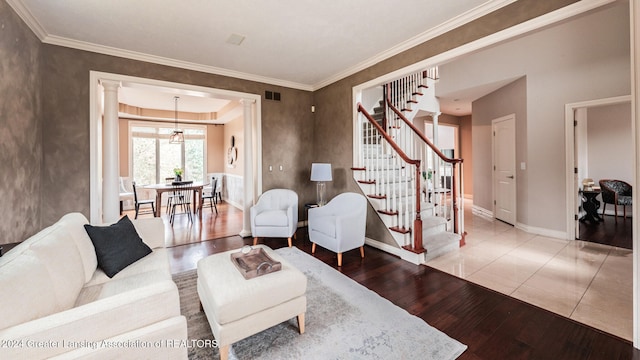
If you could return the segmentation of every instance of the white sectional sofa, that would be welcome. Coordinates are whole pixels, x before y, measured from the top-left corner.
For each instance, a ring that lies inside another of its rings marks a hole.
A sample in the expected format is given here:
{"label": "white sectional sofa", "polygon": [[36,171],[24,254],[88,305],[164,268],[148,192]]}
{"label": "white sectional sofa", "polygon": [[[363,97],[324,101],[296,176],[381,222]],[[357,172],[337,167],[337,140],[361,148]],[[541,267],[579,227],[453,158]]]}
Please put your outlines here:
{"label": "white sectional sofa", "polygon": [[167,251],[164,247],[164,226],[161,219],[153,218],[134,220],[135,229],[152,252],[109,278],[98,265],[95,248],[83,225],[89,223],[81,213],[70,213],[20,244],[0,258],[0,359],[88,358],[95,359],[186,359],[188,348],[179,345],[187,340],[186,319],[181,315],[178,291],[171,277]]}

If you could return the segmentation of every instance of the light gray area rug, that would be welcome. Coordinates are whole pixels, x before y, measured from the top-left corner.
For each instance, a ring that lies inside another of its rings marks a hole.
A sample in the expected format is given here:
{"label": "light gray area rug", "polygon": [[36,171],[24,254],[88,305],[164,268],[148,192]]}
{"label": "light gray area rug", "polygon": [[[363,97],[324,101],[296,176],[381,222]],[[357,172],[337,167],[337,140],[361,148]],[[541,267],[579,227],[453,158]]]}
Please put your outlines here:
{"label": "light gray area rug", "polygon": [[[307,297],[307,311],[305,315],[305,334],[299,334],[295,318],[233,344],[230,351],[230,359],[442,359],[455,359],[465,351],[467,347],[412,315],[313,257],[294,247],[276,250],[283,258],[304,273],[308,278]],[[199,311],[199,301],[196,288],[196,270],[175,274],[174,279],[180,291],[181,311],[188,319],[188,339],[214,339],[204,313]],[[217,348],[189,348],[189,359],[219,359]]]}

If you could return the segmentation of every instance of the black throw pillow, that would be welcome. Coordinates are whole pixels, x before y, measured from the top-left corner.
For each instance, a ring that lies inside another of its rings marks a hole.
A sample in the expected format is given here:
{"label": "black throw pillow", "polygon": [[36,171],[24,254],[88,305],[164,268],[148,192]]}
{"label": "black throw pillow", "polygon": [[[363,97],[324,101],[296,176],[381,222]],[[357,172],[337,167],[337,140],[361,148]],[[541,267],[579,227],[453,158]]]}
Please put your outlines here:
{"label": "black throw pillow", "polygon": [[129,265],[144,257],[153,251],[143,242],[129,218],[125,215],[116,223],[109,226],[93,226],[86,223],[84,226],[95,248],[98,265],[110,279],[111,278]]}

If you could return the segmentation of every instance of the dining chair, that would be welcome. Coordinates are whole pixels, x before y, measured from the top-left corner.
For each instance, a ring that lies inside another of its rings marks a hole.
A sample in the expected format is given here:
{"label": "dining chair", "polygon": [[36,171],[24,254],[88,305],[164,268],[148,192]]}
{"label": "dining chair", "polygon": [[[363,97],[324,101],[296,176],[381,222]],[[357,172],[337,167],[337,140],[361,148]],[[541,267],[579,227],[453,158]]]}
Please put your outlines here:
{"label": "dining chair", "polygon": [[[155,218],[155,200],[153,199],[147,199],[139,200],[138,198],[135,180],[132,184],[134,198],[135,214],[135,219],[137,219],[139,214],[141,215],[144,214],[153,214]],[[144,205],[151,205],[151,212],[146,211],[141,213],[140,211],[140,207]]]}
{"label": "dining chair", "polygon": [[[191,206],[191,200],[192,200],[194,191],[191,184],[183,184],[179,185],[174,185],[173,192],[175,195],[172,201],[170,212],[170,223],[173,225],[176,214],[187,214],[190,223],[192,221]],[[179,209],[182,212],[178,212]]]}
{"label": "dining chair", "polygon": [[[168,213],[171,207],[171,205],[175,197],[177,196],[175,192],[172,192],[167,194],[167,199],[165,212]],[[167,184],[171,184],[174,180],[175,182],[175,177],[166,177],[165,180]]]}
{"label": "dining chair", "polygon": [[121,215],[123,214],[124,206],[124,201],[128,201],[132,199],[133,199],[133,192],[129,190],[129,189],[126,185],[126,183],[130,181],[130,178],[120,177],[119,180],[120,189],[119,190],[120,214]]}
{"label": "dining chair", "polygon": [[222,199],[221,191],[222,185],[222,176],[212,176],[211,179],[216,179],[216,185],[213,189],[213,199],[214,203],[218,204]]}
{"label": "dining chair", "polygon": [[210,189],[207,193],[203,193],[202,197],[203,207],[204,209],[204,202],[209,199],[209,206],[207,207],[212,207],[212,213],[214,208],[217,215],[219,213],[218,212],[215,199],[217,180],[216,178],[212,176],[211,178]]}

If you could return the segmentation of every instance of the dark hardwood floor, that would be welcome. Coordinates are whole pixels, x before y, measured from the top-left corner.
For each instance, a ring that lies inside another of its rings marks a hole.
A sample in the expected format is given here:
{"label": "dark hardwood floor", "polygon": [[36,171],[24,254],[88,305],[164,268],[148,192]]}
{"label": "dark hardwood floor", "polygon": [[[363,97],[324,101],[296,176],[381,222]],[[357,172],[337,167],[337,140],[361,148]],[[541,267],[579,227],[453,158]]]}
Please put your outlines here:
{"label": "dark hardwood floor", "polygon": [[[321,248],[317,249],[315,257],[413,314],[452,337],[468,345],[468,349],[462,354],[461,359],[640,359],[640,352],[629,342],[531,305],[423,265],[413,265],[385,252],[365,246],[365,258],[361,260],[357,249],[344,254],[342,267],[338,269],[336,254]],[[211,254],[233,249],[252,243],[252,239],[232,236],[180,245],[184,239],[178,230],[180,223],[172,233],[179,238],[169,250],[172,270],[175,273],[195,268],[198,260]],[[185,226],[192,241],[198,233],[206,234],[227,233],[219,223],[241,228],[242,216],[235,213],[226,214],[222,211],[215,217],[209,218],[206,210],[202,225]],[[306,236],[306,229],[300,228],[293,245],[307,253],[311,253],[311,245]],[[286,247],[286,239],[266,239],[260,241],[273,248]]]}
{"label": "dark hardwood floor", "polygon": [[615,216],[605,215],[602,222],[589,222],[591,221],[580,222],[579,229],[579,239],[585,241],[609,245],[632,250],[632,229],[633,221],[632,217],[624,218],[620,215],[616,221]]}

